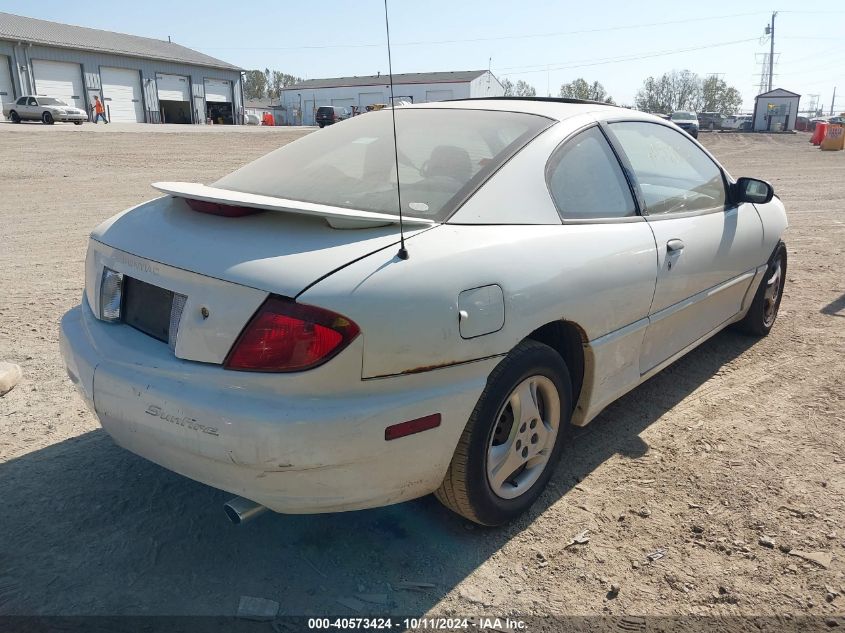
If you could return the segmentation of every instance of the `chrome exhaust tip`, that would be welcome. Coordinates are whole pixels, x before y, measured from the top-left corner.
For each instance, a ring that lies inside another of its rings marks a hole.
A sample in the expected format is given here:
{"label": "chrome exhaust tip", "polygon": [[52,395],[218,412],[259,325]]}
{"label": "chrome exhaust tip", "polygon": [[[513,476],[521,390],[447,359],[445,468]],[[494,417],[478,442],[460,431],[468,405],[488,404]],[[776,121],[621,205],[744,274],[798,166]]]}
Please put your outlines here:
{"label": "chrome exhaust tip", "polygon": [[236,525],[249,521],[267,511],[266,507],[250,500],[240,497],[235,497],[224,504],[224,511],[231,522]]}

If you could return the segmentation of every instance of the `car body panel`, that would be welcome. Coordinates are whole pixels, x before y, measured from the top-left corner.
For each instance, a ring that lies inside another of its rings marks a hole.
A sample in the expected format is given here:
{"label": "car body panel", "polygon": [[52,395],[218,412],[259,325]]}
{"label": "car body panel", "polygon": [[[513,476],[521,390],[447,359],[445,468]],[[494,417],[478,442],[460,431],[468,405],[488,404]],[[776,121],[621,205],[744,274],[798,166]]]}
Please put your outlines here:
{"label": "car body panel", "polygon": [[[726,321],[740,311],[742,300],[763,255],[763,231],[759,215],[752,204],[744,204],[724,211],[717,211],[684,217],[649,216],[648,221],[654,233],[657,246],[658,268],[657,286],[649,315],[650,320],[640,360],[641,373],[645,373],[677,351]],[[668,245],[671,240],[679,240],[684,244],[681,250],[669,251]]]}
{"label": "car body panel", "polygon": [[[300,298],[303,302],[318,305],[348,316],[366,333],[363,364],[363,377],[393,375],[504,354],[535,329],[559,319],[580,324],[588,341],[646,318],[654,291],[657,256],[652,232],[645,221],[629,223],[509,226],[506,231],[497,226],[443,225],[417,236],[409,245],[411,256],[407,261],[399,260],[391,250],[381,251],[359,261],[313,285]],[[504,290],[505,324],[499,331],[464,341],[459,332],[458,298],[462,291],[494,283]]]}
{"label": "car body panel", "polygon": [[192,272],[133,255],[91,239],[86,260],[86,297],[88,305],[95,313],[99,308],[100,280],[104,267],[158,287],[183,295],[187,298],[179,319],[178,334],[173,352],[177,358],[201,362],[222,364],[244,325],[268,296],[268,292]]}
{"label": "car body panel", "polygon": [[[184,200],[166,196],[142,204],[101,223],[91,234],[94,240],[143,259],[185,270],[199,270],[206,276],[294,298],[311,283],[356,259],[399,243],[399,227],[394,225],[348,231],[331,229],[323,219],[285,213],[264,213],[237,218],[228,218],[195,212],[188,207]],[[405,232],[408,238],[419,232],[419,228]]]}

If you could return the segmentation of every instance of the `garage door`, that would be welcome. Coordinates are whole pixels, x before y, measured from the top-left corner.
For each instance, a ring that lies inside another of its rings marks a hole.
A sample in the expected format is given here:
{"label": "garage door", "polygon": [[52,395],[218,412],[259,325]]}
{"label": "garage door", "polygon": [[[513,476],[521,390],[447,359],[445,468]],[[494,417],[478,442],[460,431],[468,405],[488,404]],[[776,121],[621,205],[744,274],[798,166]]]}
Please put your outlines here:
{"label": "garage door", "polygon": [[141,88],[140,75],[138,70],[102,67],[100,71],[104,103],[107,108],[111,122],[144,122],[144,111]]}
{"label": "garage door", "polygon": [[334,106],[351,108],[355,103],[354,98],[350,98],[346,99],[331,99],[331,105]]}
{"label": "garage door", "polygon": [[358,97],[359,101],[358,105],[363,112],[368,105],[382,103],[386,103],[386,102],[383,92],[369,92],[367,93],[359,93]]}
{"label": "garage door", "polygon": [[156,74],[156,79],[158,98],[165,101],[190,101],[190,84],[187,77],[167,74]]}
{"label": "garage door", "polygon": [[14,101],[14,90],[11,78],[9,60],[7,56],[0,55],[0,120],[3,120],[2,109],[2,104],[11,103]]}
{"label": "garage door", "polygon": [[81,68],[79,64],[41,60],[32,60],[33,69],[36,91],[38,95],[49,96],[59,99],[70,105],[85,110],[85,104]]}
{"label": "garage door", "polygon": [[215,102],[232,103],[232,96],[231,82],[226,80],[205,79],[205,97],[207,102]]}
{"label": "garage door", "polygon": [[426,92],[426,101],[429,102],[449,100],[453,98],[453,90],[431,90]]}

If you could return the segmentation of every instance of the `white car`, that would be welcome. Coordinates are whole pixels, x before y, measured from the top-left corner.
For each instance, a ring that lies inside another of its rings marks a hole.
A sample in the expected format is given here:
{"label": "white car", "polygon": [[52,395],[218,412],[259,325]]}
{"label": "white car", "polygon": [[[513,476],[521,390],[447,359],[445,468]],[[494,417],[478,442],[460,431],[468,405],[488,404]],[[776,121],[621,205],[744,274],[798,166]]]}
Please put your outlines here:
{"label": "white car", "polygon": [[723,124],[723,128],[741,130],[746,128],[750,129],[752,119],[751,115],[731,115],[726,118]]}
{"label": "white car", "polygon": [[[733,180],[708,152],[674,125],[657,117],[603,104],[503,98],[412,105],[395,110],[398,150],[394,155],[392,111],[371,113],[299,139],[209,185],[168,182],[153,185],[167,194],[116,215],[95,229],[88,246],[84,300],[61,319],[61,347],[69,375],[116,443],[171,470],[242,497],[227,508],[234,521],[266,508],[285,513],[342,511],[397,503],[434,492],[450,508],[479,524],[498,525],[522,513],[541,493],[572,428],[588,424],[604,407],[733,322],[755,335],[766,335],[776,319],[786,272],[786,213],[769,184],[756,179]],[[397,161],[402,213],[398,218]]]}
{"label": "white car", "polygon": [[72,122],[79,125],[88,120],[87,113],[83,110],[69,105],[58,99],[46,96],[28,95],[19,98],[13,103],[3,104],[3,113],[5,117],[15,123],[19,123],[23,120],[39,120],[45,124],[52,124],[57,121],[66,122]]}

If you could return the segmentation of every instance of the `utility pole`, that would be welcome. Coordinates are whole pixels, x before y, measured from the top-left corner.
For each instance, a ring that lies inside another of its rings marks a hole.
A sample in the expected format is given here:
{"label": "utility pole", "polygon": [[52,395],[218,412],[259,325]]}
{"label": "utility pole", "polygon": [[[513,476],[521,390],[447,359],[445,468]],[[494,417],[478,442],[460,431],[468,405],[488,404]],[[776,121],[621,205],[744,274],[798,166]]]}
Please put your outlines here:
{"label": "utility pole", "polygon": [[836,97],[836,87],[834,87],[833,91],[833,95],[831,103],[830,112],[830,116],[834,116],[834,109]]}
{"label": "utility pole", "polygon": [[768,91],[771,91],[773,87],[773,74],[774,54],[775,32],[775,19],[778,13],[777,11],[772,13],[771,24],[766,29],[766,34],[770,35],[770,49],[769,60],[768,83]]}

